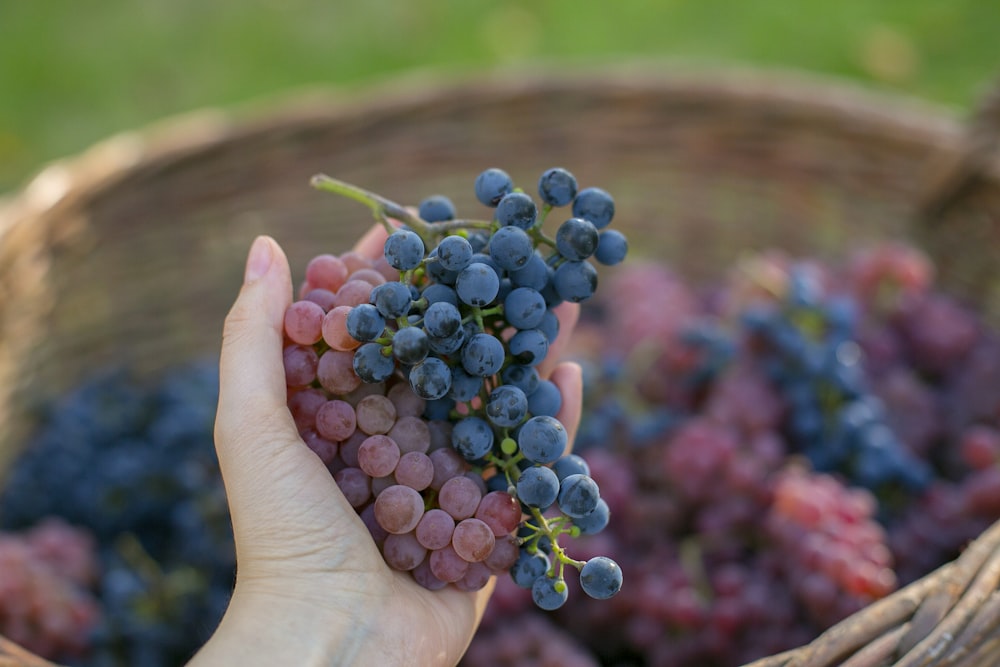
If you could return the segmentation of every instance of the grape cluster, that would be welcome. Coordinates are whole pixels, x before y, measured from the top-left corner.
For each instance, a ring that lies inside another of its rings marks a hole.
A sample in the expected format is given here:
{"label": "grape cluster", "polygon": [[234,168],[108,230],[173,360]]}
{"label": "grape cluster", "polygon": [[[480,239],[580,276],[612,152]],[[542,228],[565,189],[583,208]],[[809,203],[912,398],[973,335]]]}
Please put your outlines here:
{"label": "grape cluster", "polygon": [[99,574],[94,538],[85,531],[74,528],[57,518],[48,518],[26,531],[14,533],[0,532],[0,634],[36,653],[58,659],[75,659],[84,654],[89,646],[91,635],[100,620],[100,609],[90,590]]}
{"label": "grape cluster", "polygon": [[[531,590],[536,606],[551,611],[567,600],[566,566],[578,569],[580,587],[594,599],[615,596],[622,584],[622,571],[612,559],[598,555],[584,562],[571,558],[559,543],[560,536],[598,533],[609,523],[609,509],[583,459],[570,455],[567,430],[557,418],[563,401],[558,387],[538,371],[560,332],[556,305],[587,300],[595,293],[599,273],[592,262],[618,264],[628,251],[624,235],[607,228],[614,214],[614,200],[601,188],[578,189],[576,179],[563,168],[548,169],[537,183],[541,208],[500,169],[482,171],[473,184],[477,199],[491,210],[490,220],[459,220],[450,200],[438,194],[421,202],[415,214],[380,197],[324,176],[314,180],[315,185],[365,202],[389,229],[382,256],[372,261],[353,253],[319,255],[308,263],[298,299],[286,309],[284,355],[289,406],[304,441],[324,461],[345,496],[362,517],[390,568],[410,572],[423,587],[435,590],[451,584],[468,591],[482,588],[494,573],[509,572],[518,585]],[[572,213],[549,238],[542,222],[555,207],[571,206]]]}
{"label": "grape cluster", "polygon": [[[550,618],[599,664],[719,667],[744,663],[806,643],[839,619],[948,562],[1000,515],[1000,333],[985,326],[975,312],[935,288],[932,266],[918,250],[897,243],[860,249],[842,265],[763,252],[736,265],[722,283],[693,286],[661,264],[634,262],[617,272],[583,313],[571,345],[585,370],[584,416],[575,452],[585,460],[616,520],[604,532],[575,542],[581,557],[607,553],[629,571],[630,585],[608,606],[583,601],[560,609]],[[501,580],[468,655],[480,657],[479,643],[492,650],[511,618],[535,614],[525,593]]]}
{"label": "grape cluster", "polygon": [[[78,666],[119,665],[171,665],[183,663],[206,641],[226,609],[234,581],[235,557],[229,516],[212,438],[218,387],[217,363],[207,361],[173,369],[154,382],[138,380],[122,369],[108,369],[82,383],[45,410],[38,429],[8,473],[0,500],[0,525],[6,530],[24,531],[52,516],[93,536],[98,559],[97,573],[85,583],[97,612],[80,652],[70,657],[39,649],[44,656]],[[60,619],[58,609],[45,612]]]}

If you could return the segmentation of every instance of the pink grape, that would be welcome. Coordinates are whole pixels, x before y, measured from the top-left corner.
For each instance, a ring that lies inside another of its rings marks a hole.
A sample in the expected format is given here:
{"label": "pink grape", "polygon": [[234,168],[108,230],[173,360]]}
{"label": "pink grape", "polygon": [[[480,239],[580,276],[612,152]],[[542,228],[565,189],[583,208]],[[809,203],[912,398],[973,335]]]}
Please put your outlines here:
{"label": "pink grape", "polygon": [[351,273],[351,280],[360,280],[368,283],[373,287],[377,286],[386,282],[386,278],[379,272],[373,268],[363,268]]}
{"label": "pink grape", "polygon": [[429,487],[434,475],[434,466],[429,456],[421,452],[411,451],[402,455],[397,464],[394,474],[399,483],[421,491]]}
{"label": "pink grape", "polygon": [[313,348],[300,345],[291,345],[284,348],[283,353],[283,361],[285,372],[286,384],[291,387],[305,387],[311,384],[316,378],[319,358]]}
{"label": "pink grape", "polygon": [[425,400],[414,394],[412,390],[408,384],[403,381],[392,386],[388,391],[387,396],[392,402],[396,409],[397,417],[419,417],[423,414],[425,407]]}
{"label": "pink grape", "polygon": [[429,561],[431,572],[440,580],[451,583],[459,580],[466,574],[470,562],[460,557],[451,544],[442,548],[430,552],[429,557]]}
{"label": "pink grape", "polygon": [[301,437],[308,447],[322,460],[324,464],[330,464],[337,458],[338,452],[338,444],[323,437],[312,429],[308,429],[301,433]]}
{"label": "pink grape", "polygon": [[412,575],[415,581],[425,589],[433,591],[440,590],[448,586],[448,582],[440,581],[433,573],[430,568],[430,562],[429,558],[425,558],[417,567],[412,570]]}
{"label": "pink grape", "polygon": [[337,306],[351,308],[358,305],[369,303],[372,287],[369,283],[359,280],[348,280],[340,289],[337,293]]}
{"label": "pink grape", "polygon": [[487,558],[495,546],[495,537],[491,528],[480,519],[470,518],[459,522],[456,526],[452,539],[452,544],[457,554],[469,562],[481,562]]}
{"label": "pink grape", "polygon": [[348,402],[340,400],[331,400],[320,407],[316,414],[316,430],[324,437],[330,440],[339,442],[348,439],[356,430],[356,419],[354,409]]}
{"label": "pink grape", "polygon": [[297,344],[307,346],[318,342],[322,337],[322,324],[325,314],[321,306],[309,300],[300,300],[289,305],[284,316],[284,330],[289,339]]}
{"label": "pink grape", "polygon": [[471,480],[463,476],[450,478],[441,487],[438,494],[438,505],[457,520],[468,519],[474,515],[482,497],[479,487]]}
{"label": "pink grape", "polygon": [[349,467],[339,471],[334,475],[334,479],[344,496],[352,507],[361,508],[371,497],[370,477],[359,468]]}
{"label": "pink grape", "polygon": [[464,576],[455,583],[456,587],[461,591],[472,592],[483,589],[489,582],[494,573],[483,562],[473,562],[468,565],[467,571]]}
{"label": "pink grape", "polygon": [[449,447],[436,450],[430,453],[429,456],[434,466],[434,475],[430,487],[435,490],[440,490],[444,483],[453,478],[463,473],[467,466],[467,464],[457,452]]}
{"label": "pink grape", "polygon": [[422,545],[431,550],[440,549],[448,545],[451,541],[455,525],[454,519],[444,510],[435,508],[427,511],[419,521],[415,530],[415,534],[418,540]]}
{"label": "pink grape", "polygon": [[430,432],[425,421],[417,417],[411,416],[400,416],[389,432],[389,436],[395,440],[403,453],[414,451],[427,452],[430,445]]}
{"label": "pink grape", "polygon": [[305,277],[308,284],[314,287],[336,292],[346,280],[348,275],[348,268],[342,260],[331,255],[325,254],[314,257],[308,264],[305,271]]}
{"label": "pink grape", "polygon": [[332,394],[339,395],[347,394],[356,389],[362,384],[360,379],[354,371],[353,366],[353,352],[330,349],[323,353],[320,357],[317,368],[317,378],[324,389]]}
{"label": "pink grape", "polygon": [[303,297],[303,299],[315,303],[321,307],[325,313],[332,309],[336,304],[336,297],[335,293],[329,290],[320,288],[315,288],[308,291]]}
{"label": "pink grape", "polygon": [[[388,433],[395,423],[397,418],[395,405],[385,395],[373,394],[365,396],[358,401],[356,405],[357,420],[359,429],[370,435]],[[368,386],[366,382],[363,386]]]}
{"label": "pink grape", "polygon": [[320,407],[328,401],[325,395],[321,390],[310,388],[292,392],[288,400],[288,407],[296,424],[300,431],[307,428],[314,428],[316,414]]}
{"label": "pink grape", "polygon": [[517,560],[519,555],[519,547],[517,538],[511,535],[503,535],[496,538],[493,550],[491,552],[483,562],[487,567],[496,572],[505,572],[509,570]]}
{"label": "pink grape", "polygon": [[424,502],[418,491],[402,485],[394,485],[383,490],[375,500],[375,516],[381,526],[390,533],[397,534],[408,533],[416,527],[424,512]]}
{"label": "pink grape", "polygon": [[415,569],[425,559],[427,551],[416,539],[411,531],[387,535],[383,544],[383,556],[389,566],[396,570],[407,571]]}
{"label": "pink grape", "polygon": [[373,435],[365,439],[361,444],[358,450],[358,460],[360,468],[367,474],[375,478],[390,475],[395,469],[400,459],[400,451],[398,446],[390,437],[382,435]]}
{"label": "pink grape", "polygon": [[492,491],[483,496],[474,516],[488,525],[497,537],[512,533],[521,522],[522,514],[520,505],[517,500],[505,491]]}
{"label": "pink grape", "polygon": [[345,264],[350,275],[362,269],[372,268],[372,260],[352,250],[342,253],[339,257],[341,261]]}
{"label": "pink grape", "polygon": [[347,332],[346,321],[352,306],[338,305],[324,315],[322,322],[322,338],[333,350],[346,351],[354,350],[362,344]]}
{"label": "pink grape", "polygon": [[344,463],[351,467],[360,467],[358,456],[361,445],[369,436],[360,431],[356,430],[348,439],[340,443],[339,454]]}

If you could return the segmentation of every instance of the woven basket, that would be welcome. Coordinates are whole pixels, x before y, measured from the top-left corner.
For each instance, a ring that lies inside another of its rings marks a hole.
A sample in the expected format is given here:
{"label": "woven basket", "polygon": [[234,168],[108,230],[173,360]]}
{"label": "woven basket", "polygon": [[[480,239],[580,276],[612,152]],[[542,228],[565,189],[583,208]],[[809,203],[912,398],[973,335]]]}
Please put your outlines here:
{"label": "woven basket", "polygon": [[[245,253],[254,235],[268,232],[285,247],[297,279],[306,260],[318,253],[344,250],[372,221],[358,204],[309,189],[309,176],[322,171],[409,204],[438,191],[453,197],[459,210],[475,210],[471,181],[483,168],[499,165],[528,187],[547,166],[567,166],[584,186],[601,185],[617,198],[616,225],[631,236],[633,256],[656,257],[697,279],[710,277],[747,250],[778,247],[830,257],[866,240],[905,237],[930,251],[947,286],[1000,321],[1000,163],[983,121],[1000,106],[994,99],[970,126],[938,107],[800,75],[736,71],[654,71],[635,68],[585,72],[537,72],[454,82],[417,77],[356,93],[306,93],[256,109],[205,112],[103,142],[81,156],[51,165],[0,208],[0,467],[1,471],[29,426],[33,405],[75,384],[90,368],[121,361],[146,371],[218,351],[222,321],[240,284]],[[1000,527],[994,527],[973,544],[960,559],[834,627],[810,645],[754,664],[760,667],[795,665],[1000,665]],[[10,651],[0,642],[0,665]]]}

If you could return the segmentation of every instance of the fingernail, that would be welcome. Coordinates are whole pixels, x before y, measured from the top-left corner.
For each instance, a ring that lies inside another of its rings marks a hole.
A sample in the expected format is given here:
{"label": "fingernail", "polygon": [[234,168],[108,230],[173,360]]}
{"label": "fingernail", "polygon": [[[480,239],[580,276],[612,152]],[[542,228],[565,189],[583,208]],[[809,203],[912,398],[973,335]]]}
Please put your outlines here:
{"label": "fingernail", "polygon": [[248,256],[245,274],[245,283],[249,283],[253,282],[266,274],[271,264],[273,255],[272,252],[271,244],[267,238],[263,236],[258,236],[253,243]]}

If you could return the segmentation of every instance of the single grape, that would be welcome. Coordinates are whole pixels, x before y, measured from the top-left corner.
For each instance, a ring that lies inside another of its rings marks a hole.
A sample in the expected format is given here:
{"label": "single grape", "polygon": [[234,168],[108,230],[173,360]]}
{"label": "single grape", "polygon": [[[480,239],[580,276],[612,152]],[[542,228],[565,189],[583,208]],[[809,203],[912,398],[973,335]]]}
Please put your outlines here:
{"label": "single grape", "polygon": [[[382,550],[384,559],[388,565],[394,569],[402,571],[411,571],[418,567],[425,559],[427,551],[417,540],[412,531],[402,533],[391,533],[385,539]],[[378,505],[378,500],[376,500],[376,514]],[[384,492],[379,498],[385,497]]]}
{"label": "single grape", "polygon": [[559,508],[563,513],[572,518],[580,518],[595,510],[600,499],[600,491],[595,481],[591,477],[581,474],[568,475],[561,482],[558,497]]}
{"label": "single grape", "polygon": [[621,263],[626,257],[628,250],[628,243],[626,237],[620,232],[616,230],[605,230],[600,233],[597,248],[594,254],[595,259],[603,265],[615,265]]}
{"label": "single grape", "polygon": [[421,201],[418,207],[418,214],[421,219],[427,222],[440,222],[454,219],[456,212],[454,205],[448,197],[441,195],[432,195]]}
{"label": "single grape", "polygon": [[410,289],[406,284],[399,282],[388,282],[374,288],[371,292],[371,300],[383,317],[393,320],[404,316],[409,312],[412,301]]}
{"label": "single grape", "polygon": [[493,432],[488,422],[480,417],[471,416],[462,419],[455,424],[452,433],[452,445],[457,452],[468,461],[474,461],[483,458],[492,448],[494,440]]}
{"label": "single grape", "polygon": [[322,324],[325,313],[322,307],[311,301],[303,300],[292,303],[286,310],[284,318],[284,330],[289,339],[300,345],[311,345],[319,341],[322,337]]}
{"label": "single grape", "polygon": [[443,548],[430,552],[429,561],[431,571],[439,580],[451,583],[459,580],[466,574],[470,562],[459,555],[453,545],[447,545]]}
{"label": "single grape", "polygon": [[554,288],[561,299],[576,303],[590,298],[597,288],[598,278],[597,272],[593,265],[586,261],[566,261],[557,268],[553,277]]}
{"label": "single grape", "polygon": [[406,230],[397,230],[388,236],[384,245],[384,254],[385,258],[393,268],[402,271],[408,271],[417,268],[424,258],[425,250],[422,239],[416,233]]}
{"label": "single grape", "polygon": [[551,611],[559,608],[564,605],[568,598],[568,589],[565,583],[562,579],[550,578],[546,576],[536,578],[532,585],[532,598],[535,604],[540,608],[547,611]]}
{"label": "single grape", "polygon": [[557,207],[569,205],[577,195],[577,182],[574,176],[565,169],[556,167],[546,170],[539,179],[538,188],[539,195],[546,204]]}
{"label": "single grape", "polygon": [[306,283],[313,287],[325,289],[335,293],[347,280],[349,273],[348,268],[340,258],[327,254],[314,257],[308,262],[305,272]]}
{"label": "single grape", "polygon": [[522,390],[514,386],[508,385],[501,385],[491,392],[486,403],[485,410],[487,417],[491,423],[502,428],[509,428],[517,425],[525,418],[528,408],[528,399]]}
{"label": "single grape", "polygon": [[621,569],[616,562],[607,557],[599,556],[590,559],[585,563],[580,572],[580,584],[585,593],[593,598],[603,600],[614,596],[620,591],[623,580]]}
{"label": "single grape", "polygon": [[396,407],[389,398],[383,395],[369,395],[361,399],[355,407],[357,428],[368,435],[387,434],[396,422],[397,414]]}
{"label": "single grape", "polygon": [[468,518],[459,522],[455,527],[452,539],[452,546],[460,557],[469,562],[481,562],[487,558],[493,549],[496,540],[493,530],[482,520],[475,518]]}
{"label": "single grape", "polygon": [[541,323],[546,311],[546,306],[544,298],[537,290],[525,287],[519,287],[512,290],[504,299],[504,316],[508,323],[519,329],[532,329],[538,327]]}
{"label": "single grape", "polygon": [[509,276],[514,287],[524,287],[533,289],[537,291],[543,290],[549,282],[552,272],[544,260],[538,252],[533,252],[524,264],[519,268],[509,271]]}
{"label": "single grape", "polygon": [[468,374],[461,366],[456,366],[451,369],[451,387],[448,395],[455,400],[461,402],[466,402],[471,400],[478,395],[483,385],[483,377]]}
{"label": "single grape", "polygon": [[511,354],[516,363],[531,366],[541,363],[547,355],[549,347],[549,340],[540,329],[523,329],[513,335],[508,343]]}
{"label": "single grape", "polygon": [[462,316],[456,305],[445,302],[436,302],[429,305],[424,315],[424,328],[429,336],[441,338],[446,338],[454,335],[462,329]]}
{"label": "single grape", "polygon": [[474,516],[488,525],[492,530],[495,536],[500,537],[512,533],[517,527],[521,519],[521,509],[516,500],[505,490],[499,491],[489,491],[482,498]]}
{"label": "single grape", "polygon": [[477,484],[467,477],[459,476],[447,480],[441,487],[438,493],[438,503],[441,508],[458,521],[473,517],[483,496],[481,490]]}
{"label": "single grape", "polygon": [[501,378],[504,384],[514,386],[522,390],[526,396],[530,397],[539,386],[540,378],[536,369],[531,366],[519,364],[510,364],[501,370]]}
{"label": "single grape", "polygon": [[416,395],[426,400],[436,400],[446,396],[451,386],[451,370],[444,361],[436,357],[429,357],[420,362],[411,369],[409,377],[410,385]]}
{"label": "single grape", "polygon": [[521,192],[512,192],[503,196],[497,205],[496,220],[502,226],[514,226],[526,230],[534,226],[537,216],[537,208],[535,202],[527,195]]}
{"label": "single grape", "polygon": [[535,416],[526,421],[518,433],[517,442],[521,451],[528,460],[534,463],[543,464],[553,463],[563,455],[567,444],[568,437],[564,426],[555,417],[545,416]]}
{"label": "single grape", "polygon": [[424,506],[423,499],[418,491],[404,485],[394,485],[383,490],[375,500],[375,517],[379,524],[387,531],[392,534],[399,534],[408,533],[416,527],[424,512]]}
{"label": "single grape", "polygon": [[471,263],[473,254],[473,250],[471,245],[467,239],[457,235],[454,235],[443,238],[437,248],[437,258],[443,268],[449,271],[459,272]]}
{"label": "single grape", "polygon": [[561,255],[567,259],[576,261],[583,260],[591,256],[597,248],[599,240],[599,234],[597,228],[589,221],[579,218],[570,218],[561,224],[557,230],[556,237],[556,246]]}
{"label": "single grape", "polygon": [[[459,304],[458,296],[453,288],[447,285],[438,283],[432,283],[423,289],[421,293],[421,298],[426,299],[429,305],[439,302],[443,302],[448,303],[457,308]],[[457,279],[457,271],[455,276]]]}
{"label": "single grape", "polygon": [[394,334],[391,345],[392,345],[393,356],[403,364],[411,365],[418,364],[426,359],[430,350],[430,344],[426,333],[420,327],[410,326],[401,328]]}
{"label": "single grape", "polygon": [[545,510],[555,502],[560,488],[560,481],[554,472],[549,467],[534,465],[522,471],[516,485],[518,498],[527,506]]}
{"label": "single grape", "polygon": [[400,460],[401,452],[396,442],[386,435],[371,435],[361,443],[357,453],[359,467],[367,474],[374,478],[384,477],[392,474]]}
{"label": "single grape", "polygon": [[461,302],[471,306],[482,307],[488,305],[496,299],[499,290],[500,280],[495,270],[486,264],[474,262],[461,271],[456,279],[455,290]]}
{"label": "single grape", "polygon": [[[383,354],[384,347],[377,343],[365,343],[356,350],[353,359],[353,370],[362,381],[372,383],[382,382],[390,377],[395,370],[395,362],[391,355]],[[329,352],[320,359],[320,370],[322,372],[323,360]],[[321,383],[324,376],[320,375]]]}
{"label": "single grape", "polygon": [[503,343],[495,337],[486,333],[476,333],[462,348],[461,359],[463,368],[471,375],[486,377],[497,373],[502,366],[505,356],[505,351]]}
{"label": "single grape", "polygon": [[500,269],[507,271],[516,271],[524,268],[535,254],[534,246],[531,237],[521,228],[513,226],[499,228],[491,237],[489,247],[489,256]]}
{"label": "single grape", "polygon": [[513,181],[507,173],[497,168],[491,168],[484,171],[477,176],[474,187],[476,197],[484,206],[496,207],[504,196],[513,190]]}
{"label": "single grape", "polygon": [[453,517],[442,509],[436,508],[427,511],[420,520],[415,530],[415,535],[418,541],[426,548],[432,550],[442,549],[450,544],[456,523]]}
{"label": "single grape", "polygon": [[349,311],[346,320],[346,328],[350,336],[361,342],[370,342],[381,336],[385,330],[386,323],[384,318],[375,306],[368,304],[360,304]]}
{"label": "single grape", "polygon": [[531,589],[536,579],[544,576],[551,565],[548,556],[542,551],[531,552],[527,549],[522,548],[517,559],[510,569],[511,577],[519,587]]}
{"label": "single grape", "polygon": [[574,199],[572,209],[573,216],[587,220],[593,224],[597,229],[601,229],[610,224],[615,212],[614,199],[605,191],[596,187],[590,187],[579,192]]}
{"label": "single grape", "polygon": [[598,502],[594,510],[582,516],[573,519],[573,524],[579,528],[582,535],[591,535],[596,534],[604,530],[607,526],[610,520],[610,508],[605,500],[602,498]]}

